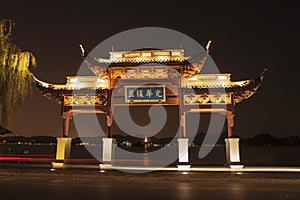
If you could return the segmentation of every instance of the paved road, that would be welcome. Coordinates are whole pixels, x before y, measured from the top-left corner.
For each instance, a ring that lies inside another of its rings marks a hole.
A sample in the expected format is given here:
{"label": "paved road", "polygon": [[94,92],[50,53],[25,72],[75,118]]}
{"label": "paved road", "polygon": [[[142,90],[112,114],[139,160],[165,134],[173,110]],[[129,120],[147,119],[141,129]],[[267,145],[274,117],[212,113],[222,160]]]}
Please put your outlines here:
{"label": "paved road", "polygon": [[187,175],[180,172],[154,172],[143,174],[133,174],[115,171],[108,171],[101,173],[97,170],[92,169],[86,170],[79,170],[71,169],[50,171],[50,169],[6,168],[0,166],[0,192],[1,200],[18,199],[26,200],[27,199],[34,200],[38,199],[49,200],[58,200],[79,199],[86,200],[93,199],[102,200],[110,199],[152,200],[165,199],[179,200],[192,199],[202,200],[217,199],[228,199],[232,200],[243,199],[268,199],[272,200],[283,199],[300,199],[300,173],[252,173],[208,172],[189,172]]}

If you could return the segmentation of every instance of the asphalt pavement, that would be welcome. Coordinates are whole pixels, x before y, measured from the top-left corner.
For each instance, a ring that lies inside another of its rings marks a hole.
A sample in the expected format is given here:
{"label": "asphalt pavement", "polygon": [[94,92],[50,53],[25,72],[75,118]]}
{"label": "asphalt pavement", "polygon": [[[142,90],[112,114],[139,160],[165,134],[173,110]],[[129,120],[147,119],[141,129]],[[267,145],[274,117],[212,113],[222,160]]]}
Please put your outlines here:
{"label": "asphalt pavement", "polygon": [[46,168],[22,168],[6,167],[0,166],[0,189],[1,199],[20,199],[24,200],[28,199],[33,200],[41,199],[46,200],[87,199],[129,199],[133,200],[138,199],[144,200],[169,199],[181,200],[190,199],[204,200],[213,199],[268,199],[272,200],[283,199],[300,199],[300,173],[296,173],[244,172],[190,172],[160,171],[145,173],[128,173],[115,170],[111,171],[101,171],[94,169],[69,169],[53,170]]}

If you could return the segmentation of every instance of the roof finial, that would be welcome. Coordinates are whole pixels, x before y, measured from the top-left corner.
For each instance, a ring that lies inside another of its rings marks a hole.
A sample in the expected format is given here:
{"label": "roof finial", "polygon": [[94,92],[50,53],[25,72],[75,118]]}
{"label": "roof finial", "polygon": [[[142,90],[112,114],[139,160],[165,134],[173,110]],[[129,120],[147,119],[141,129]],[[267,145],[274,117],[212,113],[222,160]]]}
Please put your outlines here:
{"label": "roof finial", "polygon": [[206,51],[209,52],[209,48],[212,41],[210,40],[209,40],[206,46]]}
{"label": "roof finial", "polygon": [[205,63],[208,56],[210,44],[211,44],[211,40],[209,40],[206,46],[206,51],[204,56],[200,61],[199,66],[197,68],[198,74],[200,74],[200,72]]}
{"label": "roof finial", "polygon": [[112,52],[114,52],[114,46],[112,46],[111,49]]}
{"label": "roof finial", "polygon": [[261,76],[263,76],[268,69],[268,67],[265,67],[263,73],[262,71]]}
{"label": "roof finial", "polygon": [[81,51],[81,55],[82,57],[86,57],[87,56],[84,49],[82,44],[79,44],[80,49]]}

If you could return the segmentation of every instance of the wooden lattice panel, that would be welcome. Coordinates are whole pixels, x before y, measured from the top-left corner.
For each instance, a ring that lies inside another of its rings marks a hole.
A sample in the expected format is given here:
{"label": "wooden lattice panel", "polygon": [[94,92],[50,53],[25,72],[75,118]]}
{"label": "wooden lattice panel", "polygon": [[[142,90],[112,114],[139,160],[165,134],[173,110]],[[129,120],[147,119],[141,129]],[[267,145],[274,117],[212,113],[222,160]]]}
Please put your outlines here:
{"label": "wooden lattice panel", "polygon": [[64,106],[90,106],[101,105],[103,104],[103,100],[98,96],[89,95],[81,96],[77,96],[73,95],[75,96],[64,96]]}
{"label": "wooden lattice panel", "polygon": [[184,95],[184,103],[187,104],[231,104],[231,94],[225,93],[227,94],[216,93],[214,94],[206,94],[188,95]]}

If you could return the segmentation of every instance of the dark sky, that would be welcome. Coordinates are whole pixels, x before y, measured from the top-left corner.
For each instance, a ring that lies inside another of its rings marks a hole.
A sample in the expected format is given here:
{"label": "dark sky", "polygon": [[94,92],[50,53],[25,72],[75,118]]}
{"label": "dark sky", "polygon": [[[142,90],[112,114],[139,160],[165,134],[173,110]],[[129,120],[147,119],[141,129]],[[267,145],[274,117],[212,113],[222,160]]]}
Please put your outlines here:
{"label": "dark sky", "polygon": [[[300,30],[298,4],[293,1],[245,1],[241,2],[227,1],[223,3],[216,1],[194,1],[198,4],[188,1],[96,1],[63,2],[53,1],[21,1],[1,2],[0,11],[0,19],[9,18],[14,20],[16,24],[13,35],[13,41],[24,50],[29,50],[37,57],[38,67],[32,71],[39,78],[47,82],[65,83],[67,75],[75,75],[82,62],[77,44],[83,43],[87,51],[91,51],[94,47],[107,38],[122,31],[134,28],[150,26],[169,28],[184,33],[203,45],[209,40],[213,41],[210,54],[222,73],[231,73],[232,80],[239,80],[257,77],[265,67],[269,68],[265,76],[262,86],[254,96],[236,106],[236,125],[234,129],[236,134],[246,137],[251,137],[263,132],[267,132],[279,137],[290,135],[300,135],[299,120],[299,71],[299,41]],[[9,128],[19,135],[61,135],[62,121],[60,117],[60,106],[54,102],[48,100],[40,95],[37,89],[33,88],[32,96],[27,98],[24,108],[16,112],[10,121]]]}

